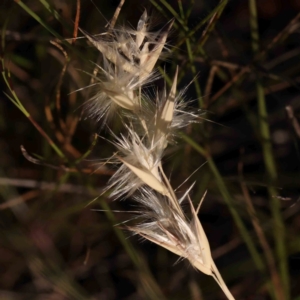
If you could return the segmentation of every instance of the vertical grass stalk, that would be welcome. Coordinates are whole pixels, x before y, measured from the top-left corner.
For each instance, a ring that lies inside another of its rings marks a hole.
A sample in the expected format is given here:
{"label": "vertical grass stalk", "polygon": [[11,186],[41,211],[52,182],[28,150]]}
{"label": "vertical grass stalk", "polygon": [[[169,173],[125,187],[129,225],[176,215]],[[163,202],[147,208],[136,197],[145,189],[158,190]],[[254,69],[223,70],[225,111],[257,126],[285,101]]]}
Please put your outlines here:
{"label": "vertical grass stalk", "polygon": [[[267,112],[265,95],[263,86],[258,77],[256,83],[256,88],[258,104],[258,112],[260,135],[262,147],[264,161],[268,178],[268,192],[270,199],[271,208],[274,224],[274,241],[275,239],[277,257],[279,262],[279,266],[281,278],[285,291],[285,299],[289,300],[289,275],[287,261],[286,257],[287,257],[285,232],[285,228],[280,210],[280,201],[276,189],[272,186],[277,178],[277,173],[272,148],[270,132],[268,121],[268,114]],[[259,38],[256,3],[256,0],[249,0],[250,20],[250,24],[252,43],[252,49],[255,56],[259,51]]]}

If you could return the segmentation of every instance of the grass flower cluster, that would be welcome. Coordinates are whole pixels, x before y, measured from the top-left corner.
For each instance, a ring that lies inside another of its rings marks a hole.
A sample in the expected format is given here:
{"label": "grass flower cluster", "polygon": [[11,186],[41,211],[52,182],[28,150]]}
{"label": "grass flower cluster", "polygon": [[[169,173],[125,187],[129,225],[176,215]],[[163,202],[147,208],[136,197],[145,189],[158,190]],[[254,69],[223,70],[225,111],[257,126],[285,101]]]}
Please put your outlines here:
{"label": "grass flower cluster", "polygon": [[[149,299],[234,299],[223,278],[237,299],[252,298],[279,300],[300,300],[299,231],[299,156],[299,75],[299,34],[300,14],[295,1],[266,1],[250,0],[237,2],[228,0],[178,1],[155,0],[145,1],[102,1],[100,11],[95,1],[29,1],[4,1],[0,16],[0,64],[2,80],[0,100],[1,161],[0,174],[0,250],[1,282],[0,299]],[[157,23],[149,7],[170,22]],[[120,11],[136,21],[120,23]],[[97,146],[98,136],[88,123],[96,123],[101,142]],[[90,34],[84,28],[106,28],[101,32]],[[203,118],[203,111],[195,107],[211,112],[209,122]],[[189,102],[188,92],[196,95],[197,101]],[[203,201],[207,192],[209,199],[204,208]],[[194,184],[191,178],[197,173],[198,179]],[[177,267],[167,272],[175,260]],[[162,61],[166,56],[170,60],[163,66]],[[191,267],[181,269],[182,262]],[[91,199],[97,199],[92,210]],[[114,16],[107,23],[106,15]],[[136,7],[148,7],[139,12]],[[135,244],[142,239],[145,245]],[[212,257],[216,259],[221,275]]]}
{"label": "grass flower cluster", "polygon": [[[107,190],[112,190],[111,197],[130,197],[138,203],[140,220],[139,224],[126,227],[132,232],[176,254],[182,258],[188,259],[192,266],[206,274],[213,276],[226,295],[228,299],[234,299],[223,280],[212,258],[208,240],[197,215],[199,211],[203,198],[196,210],[189,197],[190,187],[179,200],[162,168],[162,160],[166,147],[174,141],[174,137],[179,129],[199,120],[200,111],[189,108],[184,98],[184,92],[177,92],[178,67],[173,77],[172,84],[169,90],[165,87],[163,91],[150,94],[144,88],[158,78],[154,66],[166,48],[167,37],[173,23],[172,21],[157,32],[151,32],[151,19],[145,9],[138,22],[136,29],[121,27],[115,29],[111,28],[105,33],[95,36],[82,31],[86,37],[102,54],[102,63],[96,66],[99,75],[94,78],[95,82],[93,86],[96,94],[86,103],[89,114],[104,125],[108,122],[108,118],[120,117],[126,132],[118,136],[112,132],[116,149],[112,159],[119,167],[109,181]],[[190,204],[191,219],[188,219],[182,208],[184,200]]]}

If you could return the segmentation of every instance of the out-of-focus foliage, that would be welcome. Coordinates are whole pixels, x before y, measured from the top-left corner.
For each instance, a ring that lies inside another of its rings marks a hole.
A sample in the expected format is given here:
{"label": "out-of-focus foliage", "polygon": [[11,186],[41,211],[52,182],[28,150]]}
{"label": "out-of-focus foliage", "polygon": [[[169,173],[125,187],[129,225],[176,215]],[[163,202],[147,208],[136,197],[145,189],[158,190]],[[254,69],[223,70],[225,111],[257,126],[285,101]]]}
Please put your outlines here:
{"label": "out-of-focus foliage", "polygon": [[[110,201],[105,194],[98,197],[114,170],[110,165],[100,166],[102,159],[110,157],[113,149],[109,130],[89,119],[83,105],[91,96],[93,89],[81,89],[91,83],[91,75],[100,55],[76,28],[77,24],[91,34],[100,34],[113,16],[120,1],[31,0],[15,1],[3,0],[0,4],[1,45],[5,79],[0,81],[0,235],[0,299],[224,299],[219,289],[211,278],[198,273],[167,251],[147,242],[142,243],[118,226],[132,217],[135,206],[129,201]],[[188,128],[174,146],[168,148],[165,160],[165,169],[175,189],[197,168],[203,165],[184,185],[188,186],[196,180],[191,197],[196,205],[207,189],[207,195],[199,216],[210,242],[213,256],[228,286],[237,299],[284,299],[300,300],[300,240],[299,236],[300,184],[300,5],[298,0],[233,1],[174,1],[155,0],[145,1],[126,0],[119,15],[116,27],[123,24],[135,26],[145,6],[152,13],[158,27],[174,17],[175,21],[169,40],[169,52],[164,62],[160,62],[160,71],[166,70],[168,84],[178,64],[180,70],[178,87],[183,88],[193,80],[187,91],[187,99],[195,99],[193,105],[203,109],[203,122]],[[110,126],[122,132],[120,123],[111,121]],[[161,79],[157,84],[162,88],[164,83]]]}

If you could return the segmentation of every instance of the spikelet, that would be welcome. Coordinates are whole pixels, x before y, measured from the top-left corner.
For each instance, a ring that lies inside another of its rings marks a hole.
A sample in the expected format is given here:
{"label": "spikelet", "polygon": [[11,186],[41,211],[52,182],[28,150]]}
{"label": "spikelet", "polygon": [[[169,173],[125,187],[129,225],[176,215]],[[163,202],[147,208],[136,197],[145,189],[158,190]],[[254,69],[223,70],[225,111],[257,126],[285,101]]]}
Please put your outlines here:
{"label": "spikelet", "polygon": [[[162,184],[162,180],[158,169],[161,164],[163,153],[168,144],[173,133],[176,129],[184,127],[198,117],[196,113],[191,113],[187,114],[181,109],[182,103],[181,94],[177,98],[176,93],[178,70],[177,68],[169,94],[165,91],[161,98],[157,98],[157,105],[152,105],[152,108],[146,106],[143,111],[139,111],[139,117],[134,125],[130,122],[130,126],[126,126],[127,130],[127,136],[121,135],[121,138],[114,136],[115,140],[114,144],[118,150],[118,154],[117,159],[122,163],[121,166],[111,178],[109,182],[108,189],[114,188],[111,196],[121,196],[125,195],[130,196],[140,187],[147,184],[155,190],[165,195],[169,194],[166,187]],[[141,136],[136,132],[143,132]]]}
{"label": "spikelet", "polygon": [[[179,206],[174,206],[172,202],[170,202],[168,198],[152,191],[148,188],[143,188],[139,195],[135,196],[134,200],[142,204],[143,213],[141,217],[143,219],[138,226],[128,228],[132,231],[180,256],[189,260],[191,264],[199,269],[207,275],[212,275],[213,269],[209,264],[211,257],[209,244],[205,234],[192,205],[191,205],[193,216],[192,220],[190,222],[178,208]],[[182,197],[186,198],[187,194]]]}
{"label": "spikelet", "polygon": [[114,188],[110,196],[116,196],[131,195],[146,182],[154,189],[162,193],[167,189],[162,185],[162,180],[158,170],[159,164],[161,163],[162,151],[156,151],[159,149],[154,145],[145,144],[146,138],[144,140],[140,137],[137,134],[132,128],[127,127],[128,131],[128,136],[121,136],[121,138],[115,137],[115,145],[119,151],[117,158],[121,165],[109,181],[108,189]]}
{"label": "spikelet", "polygon": [[199,122],[201,112],[200,110],[188,107],[189,103],[184,97],[185,89],[177,93],[177,88],[178,66],[173,79],[172,87],[167,95],[166,86],[160,96],[157,92],[156,99],[156,103],[155,107],[150,108],[150,113],[147,113],[146,123],[149,124],[148,131],[151,136],[152,144],[159,144],[163,149],[167,147],[168,144],[174,142],[174,138],[179,130],[195,122]]}
{"label": "spikelet", "polygon": [[[132,227],[126,227],[131,231],[183,258],[188,259],[192,266],[205,274],[213,277],[221,288],[229,300],[234,300],[234,299],[222,278],[212,258],[209,243],[205,233],[197,215],[205,196],[204,194],[196,211],[189,198],[192,215],[192,219],[188,220],[183,214],[180,206],[175,204],[167,198],[152,191],[148,188],[143,188],[138,196],[134,196],[134,200],[141,204],[143,210],[141,214],[142,220],[139,225]],[[188,190],[178,202],[179,202],[188,196],[189,190]]]}
{"label": "spikelet", "polygon": [[94,96],[88,102],[88,108],[90,115],[98,120],[98,121],[108,115],[110,115],[118,109],[123,109],[135,112],[140,111],[141,99],[141,88],[151,83],[158,77],[153,70],[154,66],[161,55],[165,45],[167,37],[173,22],[170,22],[166,29],[153,33],[148,31],[149,25],[149,17],[145,9],[138,23],[136,31],[130,28],[122,27],[114,30],[106,34],[102,34],[100,39],[81,30],[89,41],[102,53],[103,59],[103,66],[96,66],[99,70],[101,75],[96,79],[95,92]]}

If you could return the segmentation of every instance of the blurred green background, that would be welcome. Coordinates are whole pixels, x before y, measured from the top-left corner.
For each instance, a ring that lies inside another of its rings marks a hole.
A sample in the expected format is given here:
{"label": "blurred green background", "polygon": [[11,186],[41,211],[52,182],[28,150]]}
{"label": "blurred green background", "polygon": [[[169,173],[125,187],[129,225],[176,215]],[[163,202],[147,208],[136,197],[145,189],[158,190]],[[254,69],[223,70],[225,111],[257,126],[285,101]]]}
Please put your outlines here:
{"label": "blurred green background", "polygon": [[[33,0],[15,1],[2,0],[0,6],[2,74],[0,88],[0,299],[220,299],[225,298],[214,280],[192,269],[187,262],[149,242],[145,242],[116,226],[132,217],[129,211],[136,209],[131,201],[111,201],[106,195],[98,197],[114,169],[109,166],[100,167],[102,160],[110,156],[114,150],[110,143],[95,134],[111,139],[110,133],[88,117],[83,105],[92,94],[92,89],[79,90],[89,84],[94,65],[99,59],[99,53],[83,38],[71,39],[82,36],[76,25],[92,34],[104,33],[120,1]],[[178,192],[182,193],[187,186],[196,181],[191,196],[196,206],[204,192],[208,192],[199,216],[208,237],[216,264],[236,299],[262,300],[267,299],[300,300],[300,151],[300,4],[298,0],[232,1],[204,0],[200,1],[126,0],[121,10],[117,24],[135,27],[144,8],[153,14],[155,29],[162,28],[171,18],[176,19],[168,41],[169,48],[164,61],[160,61],[159,70],[166,73],[166,81],[173,77],[176,65],[180,66],[179,88],[183,88],[193,80],[186,93],[187,100],[194,100],[193,105],[203,110],[202,122],[186,129],[176,145],[167,149],[164,166],[174,188],[178,187],[196,168],[204,164]],[[118,122],[111,121],[110,126],[118,133],[123,130]],[[163,88],[164,79],[157,81],[157,87]]]}

